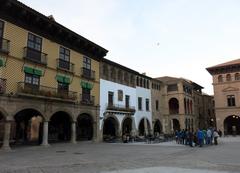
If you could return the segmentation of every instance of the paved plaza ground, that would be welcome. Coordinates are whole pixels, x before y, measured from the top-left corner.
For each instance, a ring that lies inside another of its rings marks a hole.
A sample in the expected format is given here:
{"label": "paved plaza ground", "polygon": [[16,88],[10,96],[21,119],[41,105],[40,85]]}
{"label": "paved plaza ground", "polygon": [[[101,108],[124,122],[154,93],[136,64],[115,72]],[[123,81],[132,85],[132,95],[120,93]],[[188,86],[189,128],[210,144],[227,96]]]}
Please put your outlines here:
{"label": "paved plaza ground", "polygon": [[72,172],[81,173],[183,173],[211,173],[240,172],[240,138],[229,137],[220,139],[220,144],[217,146],[208,146],[191,148],[187,146],[178,145],[173,142],[169,142],[157,144],[134,143],[124,144],[97,143],[85,142],[81,142],[77,144],[55,144],[48,147],[35,146],[29,147],[22,147],[14,148],[11,152],[0,151],[0,173],[5,172],[15,172],[20,173],[24,172],[31,173],[74,173]]}

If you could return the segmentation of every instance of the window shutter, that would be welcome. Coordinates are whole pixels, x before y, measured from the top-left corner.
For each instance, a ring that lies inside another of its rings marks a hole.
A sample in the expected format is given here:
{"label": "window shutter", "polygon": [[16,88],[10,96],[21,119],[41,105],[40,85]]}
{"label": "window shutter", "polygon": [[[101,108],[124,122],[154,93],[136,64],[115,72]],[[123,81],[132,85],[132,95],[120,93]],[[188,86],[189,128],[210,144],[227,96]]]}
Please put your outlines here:
{"label": "window shutter", "polygon": [[34,74],[34,69],[30,67],[25,66],[24,69],[24,71],[25,73]]}

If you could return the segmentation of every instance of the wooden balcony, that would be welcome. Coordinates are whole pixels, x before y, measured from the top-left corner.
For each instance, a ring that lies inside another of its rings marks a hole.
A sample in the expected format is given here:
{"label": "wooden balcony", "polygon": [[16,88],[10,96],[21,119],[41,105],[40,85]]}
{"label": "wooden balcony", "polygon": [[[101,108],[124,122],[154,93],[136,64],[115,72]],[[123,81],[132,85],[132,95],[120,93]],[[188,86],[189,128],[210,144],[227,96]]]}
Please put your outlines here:
{"label": "wooden balcony", "polygon": [[31,62],[43,65],[47,65],[47,54],[36,50],[28,47],[24,47],[24,53],[23,58],[28,61],[32,61]]}
{"label": "wooden balcony", "polygon": [[95,80],[95,71],[82,67],[81,70],[81,77],[89,80]]}

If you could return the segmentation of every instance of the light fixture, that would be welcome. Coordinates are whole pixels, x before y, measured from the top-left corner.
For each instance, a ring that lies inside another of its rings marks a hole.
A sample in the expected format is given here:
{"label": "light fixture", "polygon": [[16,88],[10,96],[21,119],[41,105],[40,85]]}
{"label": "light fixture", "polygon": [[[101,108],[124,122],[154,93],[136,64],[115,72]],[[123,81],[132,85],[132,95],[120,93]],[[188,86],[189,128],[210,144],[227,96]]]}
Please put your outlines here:
{"label": "light fixture", "polygon": [[235,116],[232,117],[235,118]]}

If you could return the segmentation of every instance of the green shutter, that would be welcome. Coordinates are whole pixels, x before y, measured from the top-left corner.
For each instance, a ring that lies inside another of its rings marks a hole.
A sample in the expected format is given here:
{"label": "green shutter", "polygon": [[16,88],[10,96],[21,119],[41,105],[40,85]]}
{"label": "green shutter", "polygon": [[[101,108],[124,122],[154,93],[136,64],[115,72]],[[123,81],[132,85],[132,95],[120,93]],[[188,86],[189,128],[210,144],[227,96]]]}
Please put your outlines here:
{"label": "green shutter", "polygon": [[87,82],[81,81],[81,87],[87,89],[91,90],[93,88],[93,84]]}
{"label": "green shutter", "polygon": [[0,67],[3,67],[4,65],[3,59],[0,59]]}
{"label": "green shutter", "polygon": [[25,66],[24,69],[24,71],[25,73],[34,74],[34,69],[30,67]]}
{"label": "green shutter", "polygon": [[40,76],[42,76],[42,71],[38,69],[34,69],[34,74]]}
{"label": "green shutter", "polygon": [[57,81],[63,83],[64,83],[64,77],[60,75],[57,75],[56,78]]}
{"label": "green shutter", "polygon": [[70,84],[70,78],[68,77],[64,77],[64,83],[69,84]]}

